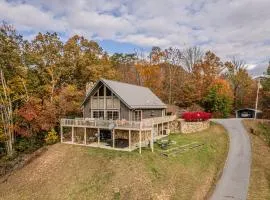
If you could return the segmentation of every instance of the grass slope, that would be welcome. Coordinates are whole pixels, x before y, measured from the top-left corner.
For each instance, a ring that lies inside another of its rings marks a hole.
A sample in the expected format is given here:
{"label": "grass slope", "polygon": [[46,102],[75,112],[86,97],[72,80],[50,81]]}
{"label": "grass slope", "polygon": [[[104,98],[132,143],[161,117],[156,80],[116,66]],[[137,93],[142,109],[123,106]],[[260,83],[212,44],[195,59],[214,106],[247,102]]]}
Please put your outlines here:
{"label": "grass slope", "polygon": [[270,129],[270,121],[252,120],[244,120],[243,122],[246,128],[250,134],[252,143],[252,163],[250,183],[248,197],[249,200],[257,200],[270,199],[270,148],[267,144],[269,143]]}
{"label": "grass slope", "polygon": [[170,139],[176,141],[179,146],[195,142],[204,143],[204,145],[177,155],[168,157],[160,155],[161,150],[156,144],[154,154],[147,149],[142,150],[142,156],[136,151],[130,153],[113,151],[61,144],[57,144],[50,147],[48,151],[22,169],[14,172],[7,182],[0,184],[0,199],[64,199],[155,199],[203,199],[207,194],[216,179],[218,173],[222,168],[227,155],[228,141],[227,135],[224,129],[218,125],[212,125],[209,130],[198,133],[186,135],[169,135]]}

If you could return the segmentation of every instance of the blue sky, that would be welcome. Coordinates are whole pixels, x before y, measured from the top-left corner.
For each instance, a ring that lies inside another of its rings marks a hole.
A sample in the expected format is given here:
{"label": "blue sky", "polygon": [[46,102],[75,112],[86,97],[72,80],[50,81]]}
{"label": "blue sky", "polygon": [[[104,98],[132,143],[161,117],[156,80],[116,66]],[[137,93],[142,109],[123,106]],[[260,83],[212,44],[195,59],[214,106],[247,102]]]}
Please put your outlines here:
{"label": "blue sky", "polygon": [[31,40],[37,32],[55,31],[58,32],[63,40],[75,34],[83,35],[84,37],[98,41],[104,50],[110,53],[118,52],[132,53],[136,48],[145,51],[149,51],[152,46],[160,46],[161,48],[176,47],[183,49],[191,46],[198,45],[204,50],[210,50],[216,53],[223,61],[228,60],[235,56],[240,59],[246,60],[250,73],[255,74],[259,74],[264,71],[270,58],[270,0],[264,0],[164,0],[138,0],[134,1],[128,0],[101,0],[97,1],[93,0],[47,0],[0,0],[0,19],[12,23],[25,38]]}

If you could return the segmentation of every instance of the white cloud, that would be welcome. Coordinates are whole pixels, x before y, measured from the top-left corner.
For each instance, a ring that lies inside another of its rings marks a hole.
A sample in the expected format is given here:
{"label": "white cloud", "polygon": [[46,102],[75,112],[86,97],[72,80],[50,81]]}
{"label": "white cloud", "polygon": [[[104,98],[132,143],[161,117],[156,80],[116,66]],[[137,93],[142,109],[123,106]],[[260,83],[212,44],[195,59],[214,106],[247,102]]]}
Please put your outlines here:
{"label": "white cloud", "polygon": [[9,3],[5,1],[1,0],[3,1],[0,1],[0,19],[12,22],[18,29],[25,30],[35,30],[40,31],[47,30],[64,31],[65,23],[62,21],[58,20],[54,18],[54,14],[50,12],[44,12],[37,8],[31,5],[27,4],[23,4]]}
{"label": "white cloud", "polygon": [[232,1],[226,0],[170,0],[166,1],[162,0],[138,0],[134,1],[124,0],[79,0],[75,1],[71,0],[16,0],[12,1],[0,0],[0,20],[5,20],[12,23],[21,31],[52,31],[65,32],[66,36],[76,33],[81,34],[89,38],[96,39],[109,39],[120,42],[125,42],[138,45],[142,47],[159,46],[163,48],[170,46],[183,48],[193,45],[199,45],[206,50],[212,50],[223,59],[229,59],[235,56],[245,60],[248,63],[252,63],[249,67],[252,73],[261,72],[267,65],[268,59],[270,59],[270,14],[269,10],[270,4],[270,0],[236,0]]}

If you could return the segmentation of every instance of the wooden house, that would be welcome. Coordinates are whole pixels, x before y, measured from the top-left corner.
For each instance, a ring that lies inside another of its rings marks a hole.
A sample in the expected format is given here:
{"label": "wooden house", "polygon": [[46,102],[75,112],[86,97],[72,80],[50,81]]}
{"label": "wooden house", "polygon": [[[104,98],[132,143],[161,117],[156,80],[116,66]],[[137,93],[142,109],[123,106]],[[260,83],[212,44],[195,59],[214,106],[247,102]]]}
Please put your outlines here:
{"label": "wooden house", "polygon": [[116,81],[101,79],[94,84],[94,85],[87,93],[83,103],[82,101],[83,118],[67,119],[61,119],[61,142],[65,143],[96,147],[131,151],[139,147],[141,153],[141,147],[150,145],[153,151],[153,144],[155,140],[164,137],[170,133],[170,124],[176,119],[176,115],[165,116],[166,105],[148,88]]}
{"label": "wooden house", "polygon": [[166,105],[148,88],[140,86],[110,80],[100,79],[92,88],[88,93],[85,98],[82,105],[83,109],[83,114],[84,118],[94,118],[112,120],[122,120],[124,119],[130,121],[140,121],[143,119],[165,116]]}

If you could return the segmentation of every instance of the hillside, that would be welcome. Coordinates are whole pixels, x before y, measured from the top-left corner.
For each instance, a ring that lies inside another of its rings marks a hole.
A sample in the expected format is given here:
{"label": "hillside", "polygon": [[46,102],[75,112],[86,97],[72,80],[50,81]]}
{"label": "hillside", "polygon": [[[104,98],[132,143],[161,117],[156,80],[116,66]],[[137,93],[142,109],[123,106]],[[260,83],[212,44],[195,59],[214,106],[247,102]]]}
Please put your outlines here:
{"label": "hillside", "polygon": [[145,148],[141,155],[136,151],[130,153],[126,152],[120,152],[76,146],[72,145],[58,144],[49,147],[48,151],[20,170],[14,172],[9,178],[7,182],[0,184],[0,199],[88,199],[202,199],[209,191],[218,173],[223,166],[227,153],[227,136],[225,130],[220,126],[216,125],[212,125],[210,129],[206,131],[189,135],[171,135],[170,138],[180,145],[184,145],[194,142],[198,142],[205,145],[173,156],[168,157],[160,155],[161,151],[156,145],[154,154]]}
{"label": "hillside", "polygon": [[255,120],[244,120],[243,122],[247,130],[250,134],[251,139],[252,143],[252,161],[251,174],[249,191],[249,195],[248,199],[253,200],[270,199],[270,186],[269,188],[270,182],[270,120]]}

